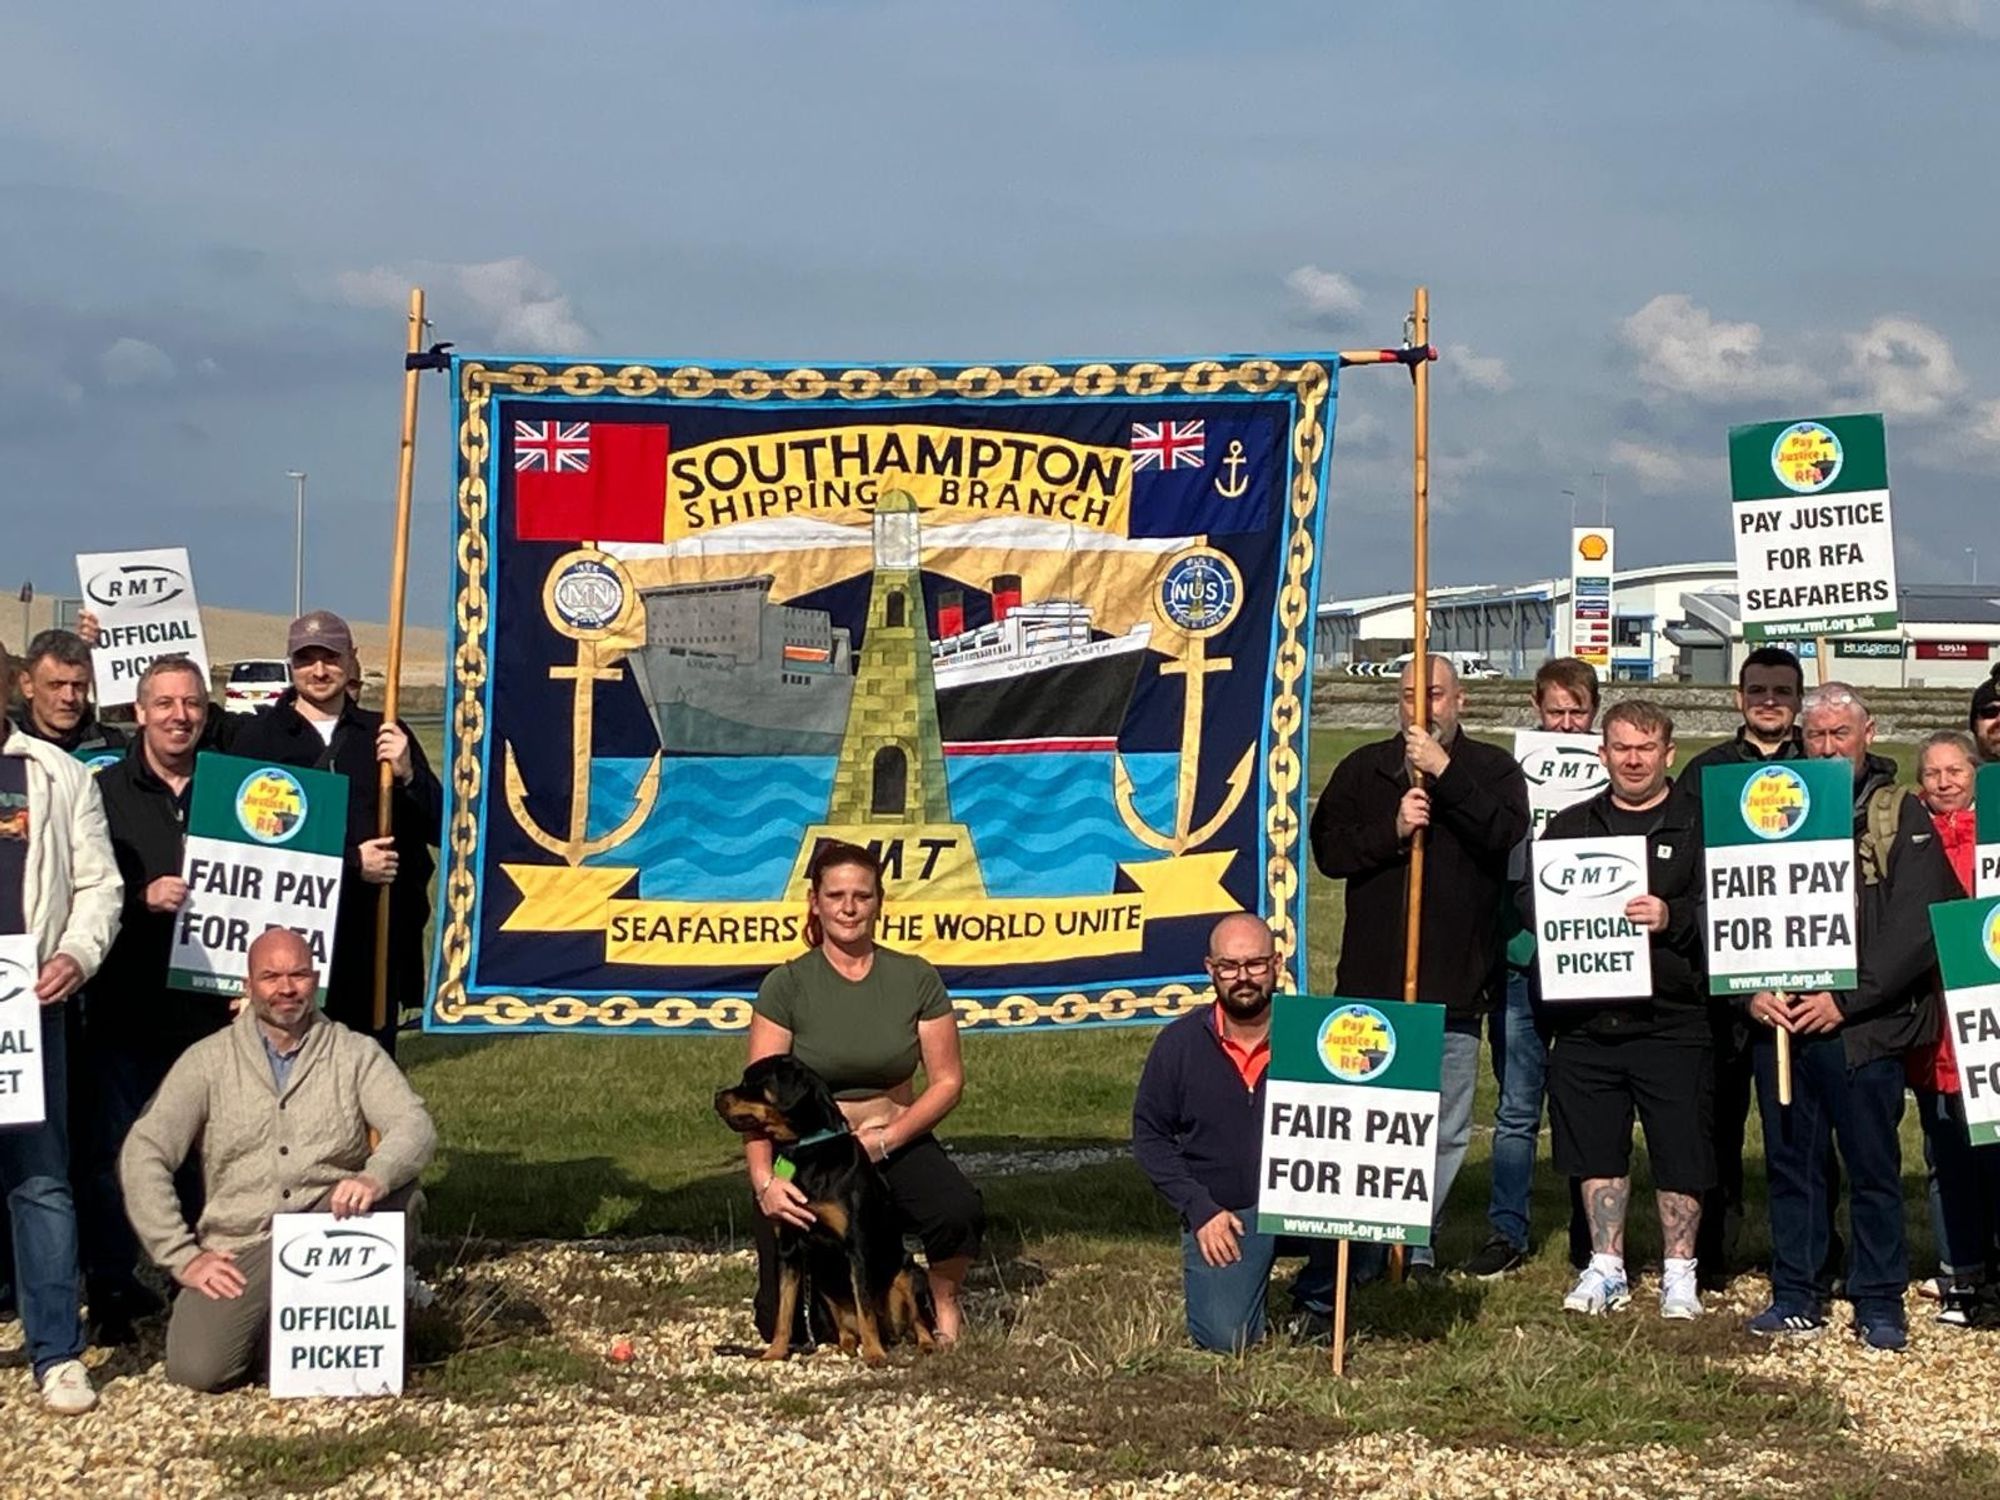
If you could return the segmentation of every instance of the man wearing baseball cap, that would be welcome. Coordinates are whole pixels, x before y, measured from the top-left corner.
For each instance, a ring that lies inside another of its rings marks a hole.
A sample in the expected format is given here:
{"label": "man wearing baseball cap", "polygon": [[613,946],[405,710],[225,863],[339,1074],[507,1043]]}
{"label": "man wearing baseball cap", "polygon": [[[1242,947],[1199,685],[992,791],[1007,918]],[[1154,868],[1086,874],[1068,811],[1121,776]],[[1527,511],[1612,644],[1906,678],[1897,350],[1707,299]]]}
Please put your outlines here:
{"label": "man wearing baseball cap", "polygon": [[1972,695],[1968,715],[1968,728],[1975,740],[1981,760],[1986,763],[2000,762],[2000,666],[1976,687]]}
{"label": "man wearing baseball cap", "polygon": [[[433,856],[441,832],[442,790],[418,743],[401,722],[384,722],[382,714],[361,708],[348,691],[355,655],[352,631],[339,615],[320,609],[293,620],[286,639],[293,683],[270,708],[246,722],[230,736],[226,748],[236,755],[343,774],[349,782],[345,867],[327,988],[326,1014],[392,1050],[399,1007],[416,1001],[424,984],[423,935],[428,922]],[[388,1002],[385,1026],[373,1026],[374,959],[379,886],[391,887]],[[392,766],[393,835],[377,838],[378,762]]]}

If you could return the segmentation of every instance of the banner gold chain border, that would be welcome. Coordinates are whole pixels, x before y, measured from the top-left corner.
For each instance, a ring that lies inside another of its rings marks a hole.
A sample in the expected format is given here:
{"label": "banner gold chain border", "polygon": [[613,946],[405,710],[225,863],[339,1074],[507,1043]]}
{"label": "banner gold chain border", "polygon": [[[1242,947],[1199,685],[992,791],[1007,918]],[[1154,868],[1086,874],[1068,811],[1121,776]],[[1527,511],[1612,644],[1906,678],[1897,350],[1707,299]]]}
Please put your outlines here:
{"label": "banner gold chain border", "polygon": [[[945,376],[922,366],[844,371],[676,368],[625,366],[460,363],[459,458],[455,681],[453,791],[435,1017],[449,1025],[633,1028],[733,1032],[747,1029],[751,1007],[746,999],[467,996],[476,890],[474,863],[482,781],[480,755],[486,729],[483,695],[491,667],[484,644],[491,604],[487,586],[489,410],[494,393],[698,401],[720,394],[737,401],[824,399],[829,393],[847,400],[1019,397],[1214,394],[1233,389],[1261,395],[1289,386],[1299,403],[1290,448],[1293,467],[1284,578],[1278,595],[1280,634],[1272,662],[1266,884],[1286,989],[1296,982],[1292,959],[1301,947],[1291,907],[1299,889],[1299,820],[1292,807],[1304,768],[1306,636],[1314,558],[1313,521],[1321,504],[1317,467],[1328,440],[1321,414],[1332,383],[1328,365],[1312,360],[1288,367],[1270,359],[1196,360],[1178,368],[1145,361],[1125,368],[1094,362],[1067,371],[1042,363],[1006,371],[974,365]],[[1013,1029],[1175,1018],[1202,1002],[1207,990],[1167,983],[1148,996],[1127,988],[1042,998],[1020,995],[954,1002],[962,1029]]]}

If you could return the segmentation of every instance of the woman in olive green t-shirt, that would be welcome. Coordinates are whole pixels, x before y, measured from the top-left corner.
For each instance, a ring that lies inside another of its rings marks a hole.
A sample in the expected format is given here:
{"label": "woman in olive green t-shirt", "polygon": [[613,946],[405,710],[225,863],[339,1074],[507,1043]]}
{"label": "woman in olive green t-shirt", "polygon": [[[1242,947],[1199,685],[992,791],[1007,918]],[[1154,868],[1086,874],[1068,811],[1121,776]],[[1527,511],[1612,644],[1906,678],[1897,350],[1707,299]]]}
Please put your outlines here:
{"label": "woman in olive green t-shirt", "polygon": [[[864,1150],[879,1164],[900,1214],[924,1244],[940,1339],[955,1339],[961,1324],[959,1293],[984,1229],[981,1197],[931,1134],[962,1097],[963,1074],[956,1016],[937,971],[922,958],[876,945],[875,930],[882,906],[881,864],[871,852],[857,845],[829,841],[809,862],[808,952],[772,970],[759,990],[749,1031],[749,1061],[790,1052],[825,1079]],[[760,1335],[769,1339],[776,1306],[775,1220],[806,1228],[813,1220],[804,1196],[788,1179],[776,1176],[773,1146],[766,1138],[745,1137],[745,1155],[759,1213],[760,1281],[756,1307]],[[927,1082],[920,1093],[913,1082],[920,1062]]]}

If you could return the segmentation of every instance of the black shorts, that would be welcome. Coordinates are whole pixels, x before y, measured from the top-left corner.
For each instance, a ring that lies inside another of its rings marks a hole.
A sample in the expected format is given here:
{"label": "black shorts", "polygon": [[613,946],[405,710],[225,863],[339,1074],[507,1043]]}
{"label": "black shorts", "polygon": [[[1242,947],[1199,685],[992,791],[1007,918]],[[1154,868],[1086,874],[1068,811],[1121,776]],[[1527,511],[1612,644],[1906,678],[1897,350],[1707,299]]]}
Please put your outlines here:
{"label": "black shorts", "polygon": [[1694,1195],[1715,1186],[1712,1049],[1709,1041],[1643,1036],[1608,1040],[1573,1031],[1558,1036],[1551,1048],[1547,1079],[1554,1164],[1559,1173],[1575,1178],[1617,1178],[1629,1176],[1635,1110],[1643,1129],[1655,1189]]}

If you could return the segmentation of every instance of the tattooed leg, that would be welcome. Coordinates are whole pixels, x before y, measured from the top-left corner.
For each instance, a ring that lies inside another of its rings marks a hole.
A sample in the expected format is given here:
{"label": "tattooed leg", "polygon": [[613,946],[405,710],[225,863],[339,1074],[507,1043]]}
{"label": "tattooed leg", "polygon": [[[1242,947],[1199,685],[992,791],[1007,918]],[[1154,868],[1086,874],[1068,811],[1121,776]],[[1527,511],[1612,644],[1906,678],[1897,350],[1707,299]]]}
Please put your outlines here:
{"label": "tattooed leg", "polygon": [[1664,1255],[1669,1259],[1694,1259],[1701,1214],[1701,1199],[1697,1196],[1660,1190],[1656,1195],[1659,1216],[1662,1230]]}
{"label": "tattooed leg", "polygon": [[1593,1253],[1623,1257],[1625,1222],[1630,1192],[1630,1177],[1586,1179],[1583,1184],[1583,1192],[1590,1231]]}

